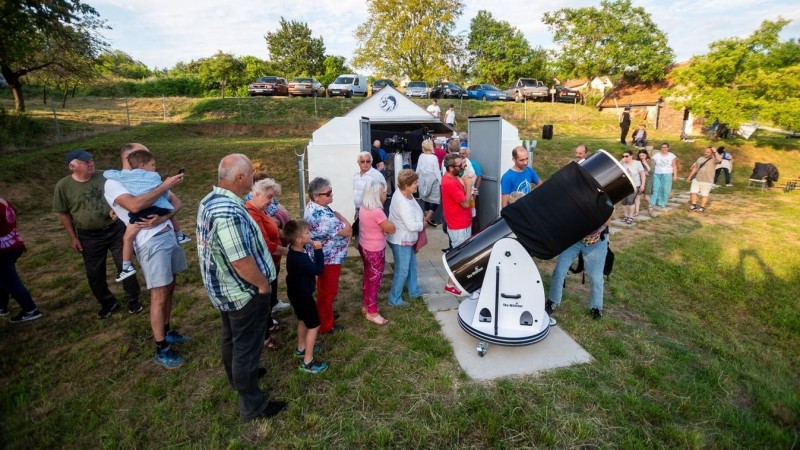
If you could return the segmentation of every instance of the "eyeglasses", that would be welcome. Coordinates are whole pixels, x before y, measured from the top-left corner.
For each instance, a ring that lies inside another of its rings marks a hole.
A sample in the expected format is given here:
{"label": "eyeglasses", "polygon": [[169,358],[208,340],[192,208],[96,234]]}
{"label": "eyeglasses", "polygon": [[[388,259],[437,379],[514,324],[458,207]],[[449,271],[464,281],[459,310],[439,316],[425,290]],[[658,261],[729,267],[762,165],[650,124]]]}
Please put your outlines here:
{"label": "eyeglasses", "polygon": [[321,192],[316,195],[320,196],[324,196],[329,197],[332,195],[333,191],[331,190],[327,192],[324,192],[326,193]]}
{"label": "eyeglasses", "polygon": [[358,163],[361,164],[371,164],[371,161],[367,160],[359,160]]}
{"label": "eyeglasses", "polygon": [[623,155],[623,158],[630,158],[633,156],[631,155]]}

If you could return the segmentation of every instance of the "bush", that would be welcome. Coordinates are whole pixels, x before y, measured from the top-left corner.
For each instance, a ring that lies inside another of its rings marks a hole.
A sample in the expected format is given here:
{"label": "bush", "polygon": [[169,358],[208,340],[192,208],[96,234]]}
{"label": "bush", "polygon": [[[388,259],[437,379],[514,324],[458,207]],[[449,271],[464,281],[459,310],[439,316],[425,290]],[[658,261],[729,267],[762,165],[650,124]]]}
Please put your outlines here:
{"label": "bush", "polygon": [[7,111],[4,107],[0,106],[0,150],[10,149],[16,147],[26,146],[35,141],[40,136],[46,132],[46,130],[41,121],[36,120],[24,113],[20,113],[13,111]]}
{"label": "bush", "polygon": [[104,83],[91,85],[83,93],[90,96],[119,97],[123,96],[134,97],[199,97],[203,96],[204,89],[197,77],[190,75],[183,75],[175,77],[151,78],[140,81],[130,80],[108,81]]}

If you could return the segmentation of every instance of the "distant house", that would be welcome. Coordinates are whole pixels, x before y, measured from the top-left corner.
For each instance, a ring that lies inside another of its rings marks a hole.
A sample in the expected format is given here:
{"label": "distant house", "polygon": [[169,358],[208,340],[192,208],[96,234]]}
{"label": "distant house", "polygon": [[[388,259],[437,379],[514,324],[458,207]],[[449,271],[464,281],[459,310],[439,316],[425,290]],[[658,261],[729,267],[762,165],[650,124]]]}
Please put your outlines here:
{"label": "distant house", "polygon": [[[640,123],[644,123],[650,128],[672,132],[679,136],[682,132],[688,135],[700,134],[704,119],[695,117],[688,109],[679,109],[673,105],[673,98],[662,98],[661,91],[674,85],[668,73],[666,78],[660,82],[648,83],[623,79],[616,83],[611,90],[606,93],[597,105],[600,111],[619,115],[627,105],[631,107],[632,124],[634,128]],[[668,72],[677,67],[688,63],[683,63],[670,66]]]}
{"label": "distant house", "polygon": [[588,90],[595,91],[601,95],[605,94],[614,85],[610,78],[606,76],[602,76],[600,77],[594,77],[590,82],[588,78],[572,79],[566,80],[562,85],[566,87],[578,90],[585,94]]}

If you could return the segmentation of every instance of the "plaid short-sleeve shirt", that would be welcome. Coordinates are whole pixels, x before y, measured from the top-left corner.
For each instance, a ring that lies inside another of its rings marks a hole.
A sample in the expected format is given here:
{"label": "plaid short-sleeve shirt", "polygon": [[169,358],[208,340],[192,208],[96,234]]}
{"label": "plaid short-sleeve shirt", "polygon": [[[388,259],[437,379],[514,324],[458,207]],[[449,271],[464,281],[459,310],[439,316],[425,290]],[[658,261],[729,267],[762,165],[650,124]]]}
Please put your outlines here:
{"label": "plaid short-sleeve shirt", "polygon": [[199,203],[196,228],[199,263],[204,284],[214,307],[222,311],[233,311],[241,309],[257,293],[257,288],[240,277],[234,269],[232,262],[252,255],[260,269],[271,282],[276,278],[276,271],[265,242],[257,225],[247,212],[243,200],[230,191],[215,186],[212,191]]}

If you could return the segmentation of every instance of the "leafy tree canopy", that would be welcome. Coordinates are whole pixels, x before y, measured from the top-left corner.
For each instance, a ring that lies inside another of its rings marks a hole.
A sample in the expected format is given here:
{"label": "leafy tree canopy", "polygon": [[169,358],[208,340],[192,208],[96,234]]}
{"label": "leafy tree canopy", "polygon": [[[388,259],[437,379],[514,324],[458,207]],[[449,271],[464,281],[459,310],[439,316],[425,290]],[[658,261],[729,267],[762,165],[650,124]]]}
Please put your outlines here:
{"label": "leafy tree canopy", "polygon": [[225,86],[233,89],[249,82],[243,78],[245,66],[242,60],[231,54],[218,51],[214,56],[200,60],[198,73],[201,82],[206,89],[208,89],[218,86],[222,88],[223,99],[225,94]]}
{"label": "leafy tree canopy", "polygon": [[279,72],[289,78],[296,76],[322,73],[325,56],[325,46],[322,38],[313,38],[310,29],[306,23],[295,21],[287,21],[281,16],[279,29],[275,32],[267,33],[265,37],[271,61]]}
{"label": "leafy tree canopy", "polygon": [[471,60],[472,76],[480,80],[500,86],[504,86],[521,77],[528,77],[542,79],[546,76],[546,52],[541,49],[533,50],[524,36],[519,30],[505,21],[497,21],[490,12],[481,9],[471,21],[466,48]]}
{"label": "leafy tree canopy", "polygon": [[463,12],[464,4],[459,0],[367,0],[369,19],[358,27],[354,36],[359,43],[354,55],[353,64],[356,68],[371,68],[377,75],[398,78],[406,76],[414,80],[424,80],[431,81],[447,76],[452,70],[451,66],[460,46],[460,39],[452,34],[457,20]]}
{"label": "leafy tree canopy", "polygon": [[326,86],[334,81],[339,75],[353,72],[350,68],[345,65],[345,58],[341,56],[327,56],[323,63],[324,71],[318,76],[318,80],[322,85]]}
{"label": "leafy tree canopy", "polygon": [[665,77],[665,69],[673,62],[674,54],[668,44],[666,35],[661,31],[644,8],[631,6],[631,0],[602,0],[599,7],[565,8],[545,13],[542,20],[554,34],[554,41],[561,46],[558,63],[565,76],[591,78],[604,75],[616,78],[626,75],[636,77],[643,81],[659,81]]}
{"label": "leafy tree canopy", "polygon": [[120,50],[106,51],[100,54],[97,61],[97,69],[100,74],[107,77],[113,77],[133,79],[142,79],[146,78],[152,74],[149,68],[141,62],[133,59],[130,55]]}
{"label": "leafy tree canopy", "polygon": [[717,119],[722,123],[735,124],[751,121],[766,121],[791,130],[800,130],[800,44],[794,39],[784,42],[779,42],[779,33],[790,21],[780,18],[775,21],[764,21],[758,30],[746,38],[736,37],[713,42],[707,54],[692,58],[688,65],[675,69],[671,74],[675,86],[664,93],[675,97],[679,106],[689,108],[695,114]]}
{"label": "leafy tree canopy", "polygon": [[88,73],[85,66],[95,60],[100,51],[106,47],[97,31],[106,27],[96,10],[78,0],[5,0],[0,2],[0,70],[12,89],[17,110],[24,111],[24,99],[21,87],[20,78],[30,73],[55,66],[63,73],[79,75]]}

